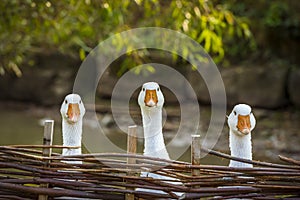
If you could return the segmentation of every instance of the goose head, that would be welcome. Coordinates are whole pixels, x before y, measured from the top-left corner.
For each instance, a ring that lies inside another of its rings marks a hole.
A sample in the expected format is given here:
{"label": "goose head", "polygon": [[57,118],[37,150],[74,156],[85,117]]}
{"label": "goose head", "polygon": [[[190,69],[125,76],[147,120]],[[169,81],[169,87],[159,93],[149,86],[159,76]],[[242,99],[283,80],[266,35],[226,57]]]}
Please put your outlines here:
{"label": "goose head", "polygon": [[231,131],[235,134],[239,136],[249,135],[254,128],[256,124],[256,121],[254,116],[252,112],[252,110],[250,106],[246,104],[239,104],[235,106],[232,111],[228,117],[228,125]]}
{"label": "goose head", "polygon": [[63,120],[70,124],[74,124],[81,120],[82,120],[83,117],[85,113],[85,108],[83,104],[80,96],[76,94],[70,94],[66,96],[61,106],[61,108],[60,110]]}
{"label": "goose head", "polygon": [[148,83],[144,83],[138,97],[138,103],[141,108],[149,108],[147,109],[156,108],[162,108],[162,107],[164,103],[164,97],[159,86],[156,82],[146,82]]}

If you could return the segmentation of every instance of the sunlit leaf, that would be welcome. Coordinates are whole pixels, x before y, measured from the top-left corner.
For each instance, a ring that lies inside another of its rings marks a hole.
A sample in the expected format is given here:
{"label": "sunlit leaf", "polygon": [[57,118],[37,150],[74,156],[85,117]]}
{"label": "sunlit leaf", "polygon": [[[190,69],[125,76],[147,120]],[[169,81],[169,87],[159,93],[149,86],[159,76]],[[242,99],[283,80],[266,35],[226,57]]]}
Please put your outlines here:
{"label": "sunlit leaf", "polygon": [[81,47],[79,50],[79,54],[80,60],[84,60],[86,56],[85,53],[85,52]]}
{"label": "sunlit leaf", "polygon": [[16,63],[12,62],[9,63],[9,68],[14,72],[17,77],[21,77],[22,75],[22,73],[20,69],[17,65]]}
{"label": "sunlit leaf", "polygon": [[224,15],[226,19],[227,22],[231,25],[233,25],[234,21],[234,20],[233,16],[231,12],[225,12]]}
{"label": "sunlit leaf", "polygon": [[209,52],[210,51],[211,43],[211,35],[209,34],[207,34],[205,38],[205,42],[204,46],[205,50]]}
{"label": "sunlit leaf", "polygon": [[4,75],[5,73],[5,71],[3,67],[0,67],[0,75]]}
{"label": "sunlit leaf", "polygon": [[182,56],[184,59],[188,59],[187,58],[189,52],[187,47],[185,46],[183,46],[182,49]]}

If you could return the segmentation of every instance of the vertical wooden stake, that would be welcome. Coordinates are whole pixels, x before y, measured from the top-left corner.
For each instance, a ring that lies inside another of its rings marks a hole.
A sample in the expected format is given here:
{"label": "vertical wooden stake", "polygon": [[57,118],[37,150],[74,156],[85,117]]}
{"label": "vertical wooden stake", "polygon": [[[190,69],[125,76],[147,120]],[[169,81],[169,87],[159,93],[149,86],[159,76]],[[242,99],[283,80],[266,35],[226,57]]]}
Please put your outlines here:
{"label": "vertical wooden stake", "polygon": [[[201,146],[200,139],[200,135],[192,135],[191,153],[191,157],[192,165],[200,165],[200,150]],[[200,175],[200,170],[198,169],[192,169],[192,175],[194,176],[196,176]]]}
{"label": "vertical wooden stake", "polygon": [[[137,126],[135,125],[131,126],[128,127],[128,132],[127,149],[127,153],[130,154],[136,154],[137,148]],[[128,164],[134,164],[135,162],[135,158],[128,158],[127,161]]]}
{"label": "vertical wooden stake", "polygon": [[[43,145],[52,145],[53,139],[53,132],[54,124],[54,120],[45,120],[44,127],[44,132]],[[51,156],[52,150],[52,148],[43,148],[43,156],[47,156],[47,157]]]}
{"label": "vertical wooden stake", "polygon": [[[52,145],[53,137],[54,120],[45,120],[44,127],[44,132],[43,145]],[[43,156],[46,157],[50,157],[52,152],[52,149],[50,148],[43,148],[42,153]],[[48,199],[48,195],[39,195],[38,200],[46,200]],[[48,186],[48,184],[41,184],[40,187],[47,188]],[[45,167],[48,167],[50,161],[46,161]]]}
{"label": "vertical wooden stake", "polygon": [[[136,154],[137,148],[137,126],[135,125],[133,126],[129,126],[128,128],[127,151],[128,154]],[[135,199],[134,194],[130,194],[128,193],[125,195],[125,199],[128,200],[133,200]],[[136,163],[136,159],[134,158],[129,158],[128,156],[127,160],[127,164],[134,164]],[[129,177],[130,176],[135,174],[132,172],[128,172]],[[134,190],[134,188],[128,188],[126,189]]]}

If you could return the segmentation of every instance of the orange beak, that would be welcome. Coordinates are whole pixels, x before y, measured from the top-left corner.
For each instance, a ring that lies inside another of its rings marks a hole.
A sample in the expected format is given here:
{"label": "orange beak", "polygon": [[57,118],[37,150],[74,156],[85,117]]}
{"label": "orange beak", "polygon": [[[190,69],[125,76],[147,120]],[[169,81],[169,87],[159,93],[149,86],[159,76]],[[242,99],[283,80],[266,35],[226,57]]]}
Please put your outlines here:
{"label": "orange beak", "polygon": [[155,106],[157,105],[158,101],[156,90],[146,90],[144,102],[146,106],[151,107]]}
{"label": "orange beak", "polygon": [[242,116],[243,115],[238,115],[238,120],[237,127],[238,131],[246,135],[250,133],[251,124],[250,123],[250,115]]}
{"label": "orange beak", "polygon": [[78,121],[80,114],[79,104],[75,103],[77,104],[71,104],[71,102],[68,106],[67,114],[69,121],[74,123]]}

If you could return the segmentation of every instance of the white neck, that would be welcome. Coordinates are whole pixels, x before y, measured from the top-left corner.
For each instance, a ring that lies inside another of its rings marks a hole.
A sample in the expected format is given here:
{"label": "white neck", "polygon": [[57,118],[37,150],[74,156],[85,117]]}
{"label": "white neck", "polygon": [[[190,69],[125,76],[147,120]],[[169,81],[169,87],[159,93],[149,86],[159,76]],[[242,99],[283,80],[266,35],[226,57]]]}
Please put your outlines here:
{"label": "white neck", "polygon": [[[239,136],[235,134],[230,130],[229,137],[229,143],[231,154],[231,156],[247,159],[252,160],[252,148],[251,137],[251,133],[248,134],[243,136]],[[229,166],[232,167],[252,167],[252,164],[249,164],[231,160]]]}
{"label": "white neck", "polygon": [[64,118],[62,123],[63,141],[63,145],[66,146],[80,146],[80,148],[76,149],[63,149],[63,155],[74,155],[81,154],[81,148],[82,130],[82,120],[79,120],[77,123],[73,124],[69,124]]}
{"label": "white neck", "polygon": [[162,130],[162,109],[160,108],[150,108],[152,109],[145,108],[141,108],[143,124],[144,132],[144,155],[167,159],[170,159],[165,145]]}

